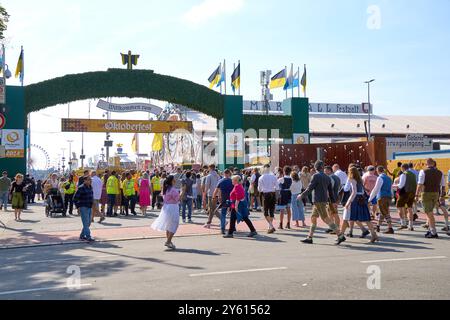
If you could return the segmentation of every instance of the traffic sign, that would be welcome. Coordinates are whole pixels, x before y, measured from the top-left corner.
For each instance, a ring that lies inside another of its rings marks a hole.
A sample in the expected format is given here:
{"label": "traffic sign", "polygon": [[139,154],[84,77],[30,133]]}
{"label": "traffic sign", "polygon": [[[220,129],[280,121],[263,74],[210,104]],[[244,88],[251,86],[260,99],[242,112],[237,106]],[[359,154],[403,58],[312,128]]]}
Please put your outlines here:
{"label": "traffic sign", "polygon": [[6,123],[6,120],[3,114],[0,114],[0,129],[3,129]]}

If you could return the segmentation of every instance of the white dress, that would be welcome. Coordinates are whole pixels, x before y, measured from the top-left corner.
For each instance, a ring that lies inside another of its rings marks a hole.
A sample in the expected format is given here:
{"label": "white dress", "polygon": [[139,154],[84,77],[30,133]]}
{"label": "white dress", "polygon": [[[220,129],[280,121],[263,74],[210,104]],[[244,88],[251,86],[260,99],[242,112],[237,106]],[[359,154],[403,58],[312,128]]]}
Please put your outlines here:
{"label": "white dress", "polygon": [[164,200],[164,204],[161,210],[159,217],[155,220],[151,226],[151,228],[157,231],[165,232],[168,231],[175,234],[179,226],[179,203],[180,195],[178,191],[173,187],[163,196]]}

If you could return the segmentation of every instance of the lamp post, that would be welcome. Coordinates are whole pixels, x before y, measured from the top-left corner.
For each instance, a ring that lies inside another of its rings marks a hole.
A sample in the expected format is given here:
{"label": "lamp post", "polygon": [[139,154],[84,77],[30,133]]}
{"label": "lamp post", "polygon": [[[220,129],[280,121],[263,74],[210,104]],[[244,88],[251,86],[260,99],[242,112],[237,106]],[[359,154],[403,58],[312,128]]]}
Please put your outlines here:
{"label": "lamp post", "polygon": [[69,160],[68,164],[69,168],[69,172],[73,171],[72,170],[72,157],[71,144],[75,141],[71,140],[67,140],[67,141],[69,144],[69,156],[68,160]]}
{"label": "lamp post", "polygon": [[368,103],[369,107],[368,114],[368,140],[371,141],[371,113],[372,111],[370,97],[370,84],[376,80],[374,79],[367,81],[364,82],[367,84],[368,88]]}

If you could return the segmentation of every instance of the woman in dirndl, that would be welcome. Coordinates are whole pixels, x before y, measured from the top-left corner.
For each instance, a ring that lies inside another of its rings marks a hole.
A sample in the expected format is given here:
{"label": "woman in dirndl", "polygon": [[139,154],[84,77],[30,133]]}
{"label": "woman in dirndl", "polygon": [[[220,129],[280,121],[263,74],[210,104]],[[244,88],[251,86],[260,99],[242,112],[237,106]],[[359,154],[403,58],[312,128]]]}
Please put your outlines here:
{"label": "woman in dirndl", "polygon": [[179,210],[180,200],[180,194],[178,190],[174,187],[175,181],[174,176],[171,175],[166,178],[164,182],[163,193],[163,197],[164,203],[159,216],[154,222],[151,227],[153,229],[157,231],[166,232],[167,242],[166,240],[165,246],[171,250],[175,250],[176,248],[172,241],[173,238],[178,229],[180,216]]}
{"label": "woman in dirndl", "polygon": [[22,211],[25,207],[25,198],[24,194],[26,191],[26,187],[24,181],[24,176],[21,174],[17,174],[15,177],[15,181],[12,183],[10,191],[12,202],[12,208],[14,209],[15,213],[15,220],[17,221],[21,221],[21,215]]}
{"label": "woman in dirndl", "polygon": [[362,228],[363,234],[361,238],[365,238],[370,232],[371,238],[370,244],[379,241],[379,239],[371,221],[371,217],[368,202],[368,198],[365,192],[363,181],[357,167],[351,167],[349,170],[349,183],[350,183],[352,192],[350,197],[344,207],[344,215],[343,220],[344,220],[341,231],[341,235],[338,237],[337,244],[339,244],[345,241],[344,234],[349,225],[349,221],[357,223],[361,228],[364,222],[367,226],[369,230],[368,232],[365,228]]}

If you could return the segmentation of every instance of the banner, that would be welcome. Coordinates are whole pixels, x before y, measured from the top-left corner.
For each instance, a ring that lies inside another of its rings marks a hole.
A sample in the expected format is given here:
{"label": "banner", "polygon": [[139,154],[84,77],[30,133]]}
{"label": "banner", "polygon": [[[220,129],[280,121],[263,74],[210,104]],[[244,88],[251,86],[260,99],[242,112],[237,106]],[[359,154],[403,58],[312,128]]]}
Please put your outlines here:
{"label": "banner", "polygon": [[5,149],[6,153],[6,158],[24,158],[24,148],[25,150],[24,141],[25,143],[24,134],[24,129],[3,129],[1,136],[1,142]]}
{"label": "banner", "polygon": [[184,121],[150,121],[128,120],[108,120],[86,119],[62,119],[62,132],[98,132],[121,133],[172,133],[179,130],[191,132],[193,131],[192,122]]}
{"label": "banner", "polygon": [[293,144],[309,144],[309,134],[294,134],[293,137]]}
{"label": "banner", "polygon": [[132,112],[145,112],[157,115],[160,115],[163,109],[157,106],[151,104],[143,103],[118,104],[111,103],[100,99],[98,103],[97,102],[97,107],[103,110],[111,112],[123,113]]}
{"label": "banner", "polygon": [[244,155],[244,138],[243,133],[237,132],[227,132],[226,135],[226,158],[243,157]]}
{"label": "banner", "polygon": [[[309,103],[309,113],[320,113],[343,114],[368,114],[368,103],[360,104],[347,104],[325,103]],[[244,101],[243,107],[244,111],[261,112],[265,112],[267,108],[266,102],[260,101]],[[272,101],[268,101],[269,112],[274,113],[283,113],[282,102]],[[372,106],[372,115],[373,113],[373,104]]]}

